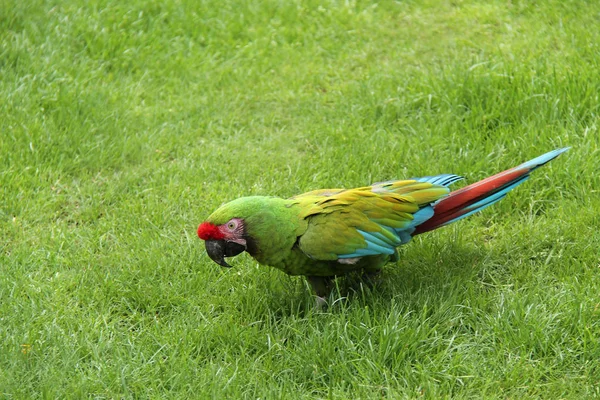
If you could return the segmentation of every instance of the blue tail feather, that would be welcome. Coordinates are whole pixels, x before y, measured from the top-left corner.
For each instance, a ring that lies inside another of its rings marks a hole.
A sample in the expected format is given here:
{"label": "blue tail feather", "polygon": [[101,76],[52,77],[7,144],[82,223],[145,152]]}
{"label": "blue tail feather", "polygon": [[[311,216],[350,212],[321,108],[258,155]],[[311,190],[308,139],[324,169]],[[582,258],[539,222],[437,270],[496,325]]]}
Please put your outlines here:
{"label": "blue tail feather", "polygon": [[558,156],[559,155],[569,150],[571,147],[566,147],[564,148],[556,149],[533,159],[520,165],[516,168],[531,168],[532,171],[542,166]]}

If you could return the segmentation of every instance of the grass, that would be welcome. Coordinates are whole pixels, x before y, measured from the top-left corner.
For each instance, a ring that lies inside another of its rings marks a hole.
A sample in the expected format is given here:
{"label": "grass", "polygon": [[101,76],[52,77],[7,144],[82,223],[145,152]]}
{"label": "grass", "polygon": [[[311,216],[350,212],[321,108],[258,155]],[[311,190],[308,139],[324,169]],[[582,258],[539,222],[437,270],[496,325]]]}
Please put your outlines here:
{"label": "grass", "polygon": [[[302,1],[205,1],[25,0],[0,5],[0,398],[55,398],[587,398],[600,397],[600,232],[600,132],[600,30],[600,6],[594,1]],[[449,172],[464,175],[470,183],[564,145],[573,149],[541,170],[499,204],[456,225],[420,236],[402,250],[399,264],[387,266],[382,287],[370,292],[355,282],[340,281],[340,299],[325,313],[312,312],[313,299],[303,280],[257,265],[247,255],[235,258],[236,269],[224,271],[211,262],[194,233],[198,223],[223,202],[245,195],[262,194],[289,196],[316,188],[361,186],[380,180]]]}

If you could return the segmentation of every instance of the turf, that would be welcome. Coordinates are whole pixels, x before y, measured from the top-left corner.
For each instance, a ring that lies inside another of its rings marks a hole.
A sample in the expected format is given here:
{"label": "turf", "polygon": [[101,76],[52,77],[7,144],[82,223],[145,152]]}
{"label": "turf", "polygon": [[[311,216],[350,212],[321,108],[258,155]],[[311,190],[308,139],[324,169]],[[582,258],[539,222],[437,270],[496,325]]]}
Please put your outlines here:
{"label": "turf", "polygon": [[[595,1],[310,1],[68,0],[58,1],[26,0],[0,3],[0,395],[6,399],[44,398],[395,398],[591,398],[600,396],[600,174],[600,29],[600,5]],[[573,147],[492,208],[452,226],[420,236],[402,250],[399,263],[386,268],[382,285],[372,291],[353,279],[342,281],[327,312],[314,312],[312,296],[304,281],[258,265],[245,255],[232,260],[237,268],[225,271],[210,261],[194,232],[199,222],[224,201],[252,194],[287,196],[318,188],[363,186],[375,181],[441,173],[458,173],[473,182],[563,145]]]}

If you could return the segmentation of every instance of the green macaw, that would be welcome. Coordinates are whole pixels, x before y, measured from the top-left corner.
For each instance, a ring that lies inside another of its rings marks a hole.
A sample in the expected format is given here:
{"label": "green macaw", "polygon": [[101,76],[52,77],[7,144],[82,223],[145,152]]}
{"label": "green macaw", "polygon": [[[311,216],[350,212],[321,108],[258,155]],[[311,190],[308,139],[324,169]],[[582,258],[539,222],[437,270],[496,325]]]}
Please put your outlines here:
{"label": "green macaw", "polygon": [[396,248],[409,242],[413,236],[444,226],[479,211],[504,198],[509,191],[528,179],[529,173],[565,152],[569,148],[562,148],[550,152],[518,166],[453,192],[448,187],[463,177],[449,174],[377,183],[369,186],[352,189],[326,189],[312,191],[286,199],[262,196],[243,197],[225,204],[208,217],[198,228],[198,236],[205,241],[206,251],[210,258],[221,266],[231,267],[224,259],[246,251],[261,264],[277,268],[291,275],[303,275],[307,277],[319,300],[323,301],[329,290],[332,279],[356,270],[371,274],[377,274],[385,264],[398,259]]}

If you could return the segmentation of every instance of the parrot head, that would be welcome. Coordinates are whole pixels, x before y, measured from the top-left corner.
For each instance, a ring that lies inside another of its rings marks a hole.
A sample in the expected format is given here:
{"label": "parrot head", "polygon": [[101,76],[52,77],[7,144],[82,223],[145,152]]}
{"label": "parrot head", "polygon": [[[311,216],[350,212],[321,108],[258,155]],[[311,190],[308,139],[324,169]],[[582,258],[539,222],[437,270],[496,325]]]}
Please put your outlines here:
{"label": "parrot head", "polygon": [[244,220],[240,218],[232,218],[224,223],[218,225],[207,221],[200,224],[197,232],[199,237],[205,241],[206,251],[210,258],[218,264],[224,267],[232,267],[225,261],[225,257],[231,257],[239,254],[246,250],[247,244],[247,240],[244,227]]}
{"label": "parrot head", "polygon": [[231,267],[224,258],[236,256],[245,251],[260,263],[270,265],[279,260],[292,248],[303,225],[298,219],[296,210],[289,201],[280,198],[263,196],[252,196],[239,198],[221,206],[199,225],[197,232],[200,239],[204,240],[207,253],[212,260],[223,267]]}
{"label": "parrot head", "polygon": [[232,267],[225,261],[226,257],[236,256],[245,251],[254,254],[255,242],[260,233],[251,228],[260,224],[255,219],[262,219],[260,215],[265,206],[265,199],[260,197],[243,197],[224,204],[211,214],[206,221],[200,224],[197,231],[199,238],[205,241],[205,245],[208,256],[215,262],[224,267]]}

